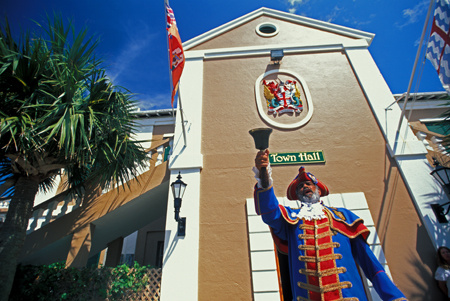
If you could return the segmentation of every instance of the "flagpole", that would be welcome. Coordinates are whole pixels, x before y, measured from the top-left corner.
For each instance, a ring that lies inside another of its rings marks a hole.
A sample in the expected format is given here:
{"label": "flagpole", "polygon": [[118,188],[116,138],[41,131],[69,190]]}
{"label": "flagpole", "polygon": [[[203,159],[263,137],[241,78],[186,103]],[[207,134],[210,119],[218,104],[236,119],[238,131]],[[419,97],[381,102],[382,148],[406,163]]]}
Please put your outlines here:
{"label": "flagpole", "polygon": [[[180,114],[182,124],[182,128],[184,141],[184,145],[186,148],[187,144],[185,125],[181,100],[181,95],[179,87],[179,82],[177,83],[178,101]],[[171,97],[172,115],[174,120],[174,124],[176,124],[176,119],[175,112],[173,104],[173,101],[172,94],[175,88],[173,84],[172,70],[173,69],[169,68],[169,77],[170,81],[171,93]],[[169,63],[169,67],[171,66],[170,58],[171,58],[169,39],[167,35],[166,42],[167,46]],[[164,0],[164,8],[166,19],[167,17],[167,8],[169,4],[168,0]],[[176,96],[174,95],[173,95],[174,98]]]}
{"label": "flagpole", "polygon": [[[169,64],[169,68],[170,66],[170,48],[169,43],[168,36],[166,36],[166,44],[168,56]],[[171,92],[172,94],[173,85],[172,76],[172,72],[170,68],[169,69],[169,78],[170,82]],[[168,0],[164,0],[164,14],[166,18],[167,19],[167,10]],[[174,121],[174,125],[176,120],[175,117],[175,112],[174,107],[172,102],[172,114]],[[166,19],[166,23],[167,21]],[[167,31],[167,28],[166,29]]]}
{"label": "flagpole", "polygon": [[180,116],[181,118],[182,127],[184,142],[185,147],[187,147],[186,131],[185,127],[184,114],[182,107],[181,96],[181,89],[178,88],[178,98],[179,110],[181,114]]}
{"label": "flagpole", "polygon": [[423,46],[423,43],[429,21],[429,17],[430,17],[433,5],[435,1],[436,0],[431,0],[430,3],[428,10],[427,16],[425,21],[422,33],[414,64],[409,83],[407,91],[405,95],[405,99],[402,110],[397,130],[397,133],[395,142],[397,142],[399,136],[399,132],[402,124],[403,118],[405,115],[406,106],[408,101],[413,80],[415,74],[418,61],[420,57],[421,50]]}

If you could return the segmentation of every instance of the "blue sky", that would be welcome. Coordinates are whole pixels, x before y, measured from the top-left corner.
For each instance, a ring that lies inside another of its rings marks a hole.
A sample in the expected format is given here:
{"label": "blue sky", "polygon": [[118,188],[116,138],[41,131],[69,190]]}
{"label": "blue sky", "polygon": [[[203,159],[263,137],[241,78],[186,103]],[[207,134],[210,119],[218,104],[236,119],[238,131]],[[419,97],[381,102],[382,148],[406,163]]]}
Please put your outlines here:
{"label": "blue sky", "polygon": [[[47,13],[59,12],[66,18],[72,19],[77,30],[87,26],[91,34],[98,36],[101,42],[97,50],[97,55],[103,58],[108,75],[115,84],[123,86],[135,94],[143,110],[170,108],[170,88],[167,53],[164,7],[164,0],[79,0],[75,1],[63,0],[2,0],[0,7],[1,21],[6,15],[15,31],[36,29],[33,20],[43,22]],[[369,50],[393,93],[404,93],[407,89],[430,0],[271,0],[229,0],[225,1],[203,0],[171,0],[170,4],[174,11],[182,40],[186,41],[203,33],[261,7],[265,7],[292,13],[353,28],[372,33],[376,35]],[[418,72],[423,65],[422,77],[415,77],[420,86],[413,84],[412,91],[422,92],[443,91],[436,72],[428,60],[423,64],[423,55],[419,61]]]}

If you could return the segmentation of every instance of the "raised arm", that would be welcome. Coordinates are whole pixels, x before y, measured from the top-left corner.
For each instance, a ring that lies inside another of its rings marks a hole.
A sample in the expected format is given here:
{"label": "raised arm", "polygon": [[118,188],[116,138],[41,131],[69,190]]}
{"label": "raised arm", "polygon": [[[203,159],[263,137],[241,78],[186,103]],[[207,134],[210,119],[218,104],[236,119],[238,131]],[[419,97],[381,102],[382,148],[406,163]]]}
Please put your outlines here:
{"label": "raised arm", "polygon": [[266,150],[258,152],[255,159],[255,167],[258,171],[258,175],[257,175],[260,180],[259,183],[260,184],[262,188],[268,188],[271,184],[270,178],[270,174],[268,170],[269,164],[269,151],[267,148]]}

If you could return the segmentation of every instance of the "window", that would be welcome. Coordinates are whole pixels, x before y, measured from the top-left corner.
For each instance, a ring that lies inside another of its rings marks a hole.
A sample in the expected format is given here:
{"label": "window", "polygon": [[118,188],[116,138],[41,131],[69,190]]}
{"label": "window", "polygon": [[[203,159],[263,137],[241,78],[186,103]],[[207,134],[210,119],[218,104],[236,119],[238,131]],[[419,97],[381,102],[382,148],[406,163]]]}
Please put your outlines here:
{"label": "window", "polygon": [[157,244],[156,254],[156,258],[155,263],[156,263],[156,267],[161,268],[162,266],[163,261],[164,245],[164,241],[158,241]]}
{"label": "window", "polygon": [[171,151],[171,147],[170,145],[168,146],[164,149],[164,153],[163,162],[167,161],[169,157]]}
{"label": "window", "polygon": [[271,37],[277,35],[279,31],[277,26],[275,24],[271,23],[263,23],[258,25],[257,24],[256,30],[257,34],[263,37]]}

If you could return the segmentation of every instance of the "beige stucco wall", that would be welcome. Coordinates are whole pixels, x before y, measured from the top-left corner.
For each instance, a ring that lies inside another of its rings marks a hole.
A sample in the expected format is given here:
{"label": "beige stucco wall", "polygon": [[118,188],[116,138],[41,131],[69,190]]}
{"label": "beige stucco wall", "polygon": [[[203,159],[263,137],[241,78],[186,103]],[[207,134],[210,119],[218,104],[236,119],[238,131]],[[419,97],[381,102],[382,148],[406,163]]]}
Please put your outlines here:
{"label": "beige stucco wall", "polygon": [[[301,128],[293,130],[280,130],[275,128],[270,138],[270,151],[275,152],[293,152],[323,150],[327,162],[323,164],[306,165],[307,169],[328,185],[331,193],[364,192],[374,219],[391,272],[397,285],[412,300],[438,300],[440,296],[432,276],[434,269],[434,249],[421,223],[394,161],[389,158],[383,137],[346,57],[343,52],[326,52],[284,56],[281,67],[296,72],[303,77],[309,87],[314,105],[314,114],[310,122]],[[258,114],[255,102],[254,87],[255,79],[270,68],[268,57],[243,57],[232,59],[208,60],[204,62],[204,91],[202,119],[202,150],[204,164],[201,175],[199,280],[199,300],[232,300],[252,300],[252,294],[245,205],[245,199],[252,197],[254,181],[251,169],[256,151],[248,130],[259,127],[269,127]],[[265,39],[249,35],[259,20],[234,30],[228,37],[220,37],[201,46],[220,48],[230,44],[237,45],[269,42]],[[274,166],[273,173],[276,195],[284,196],[286,187],[296,174],[299,166]],[[277,42],[286,42],[291,37],[280,32]],[[295,26],[286,22],[281,28]]]}

